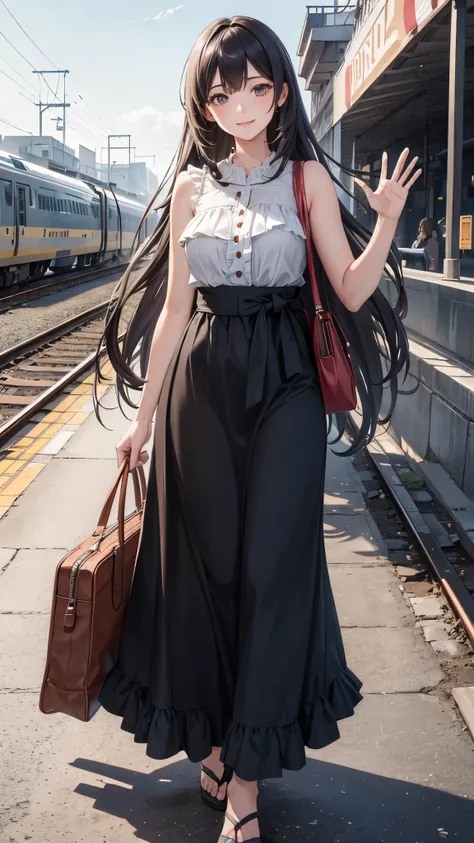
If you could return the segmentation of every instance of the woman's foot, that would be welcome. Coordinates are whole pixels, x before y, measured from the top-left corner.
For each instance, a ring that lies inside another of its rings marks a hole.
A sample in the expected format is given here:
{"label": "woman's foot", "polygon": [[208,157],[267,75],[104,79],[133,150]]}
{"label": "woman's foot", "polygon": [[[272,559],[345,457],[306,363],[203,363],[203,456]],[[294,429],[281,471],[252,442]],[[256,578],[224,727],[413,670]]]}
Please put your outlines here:
{"label": "woman's foot", "polygon": [[[227,783],[223,783],[219,789],[216,782],[212,779],[203,771],[201,771],[201,784],[204,790],[206,791],[215,798],[224,800],[227,793]],[[220,759],[221,748],[213,746],[211,755],[202,761],[202,764],[209,768],[220,780],[224,772],[224,766]]]}
{"label": "woman's foot", "polygon": [[[251,820],[235,833],[234,827],[236,823],[257,811],[258,781],[249,782],[241,779],[234,774],[228,786],[227,793],[228,800],[226,817],[221,834],[222,838],[229,838],[232,842],[241,843],[248,840],[260,839],[259,823],[257,818]],[[229,819],[227,815],[233,818],[234,822]]]}

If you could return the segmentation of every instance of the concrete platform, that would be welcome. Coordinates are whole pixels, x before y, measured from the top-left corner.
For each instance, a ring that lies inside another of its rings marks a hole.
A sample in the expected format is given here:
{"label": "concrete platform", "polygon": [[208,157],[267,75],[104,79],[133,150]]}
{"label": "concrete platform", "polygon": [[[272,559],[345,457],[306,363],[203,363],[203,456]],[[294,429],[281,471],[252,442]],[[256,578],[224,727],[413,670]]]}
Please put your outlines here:
{"label": "concrete platform", "polygon": [[[39,843],[92,843],[146,841],[153,843],[183,843],[190,840],[218,841],[221,818],[201,804],[198,788],[199,769],[182,755],[160,762],[148,758],[132,736],[120,730],[118,720],[101,710],[87,725],[66,717],[39,713],[38,692],[45,657],[53,576],[58,559],[93,529],[104,496],[115,474],[115,444],[129,424],[114,410],[106,418],[113,431],[105,431],[90,415],[50,460],[0,521],[0,841],[15,843],[29,839]],[[317,843],[436,843],[448,832],[448,840],[468,843],[474,828],[474,757],[472,741],[453,702],[443,691],[445,675],[401,595],[384,543],[363,502],[361,482],[350,460],[328,457],[325,528],[329,568],[349,664],[364,682],[364,698],[353,717],[340,723],[341,739],[322,750],[308,750],[305,769],[262,784],[261,816],[264,843],[313,841]]]}

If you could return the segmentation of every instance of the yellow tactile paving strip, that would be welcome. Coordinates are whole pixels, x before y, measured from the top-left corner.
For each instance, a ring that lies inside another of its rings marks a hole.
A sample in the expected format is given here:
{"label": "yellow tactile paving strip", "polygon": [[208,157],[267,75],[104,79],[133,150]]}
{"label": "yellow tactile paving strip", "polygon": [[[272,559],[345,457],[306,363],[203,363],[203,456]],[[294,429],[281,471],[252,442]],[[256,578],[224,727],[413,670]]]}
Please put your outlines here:
{"label": "yellow tactile paving strip", "polygon": [[[63,428],[76,429],[89,417],[90,412],[84,412],[83,408],[91,400],[94,375],[90,375],[79,383],[63,398],[30,430],[22,437],[5,447],[0,455],[0,520],[17,499],[28,487],[45,467],[48,462],[31,461],[40,456],[42,451]],[[103,367],[103,374],[108,380],[96,389],[99,398],[109,389],[113,382],[112,378],[113,370],[108,361]]]}

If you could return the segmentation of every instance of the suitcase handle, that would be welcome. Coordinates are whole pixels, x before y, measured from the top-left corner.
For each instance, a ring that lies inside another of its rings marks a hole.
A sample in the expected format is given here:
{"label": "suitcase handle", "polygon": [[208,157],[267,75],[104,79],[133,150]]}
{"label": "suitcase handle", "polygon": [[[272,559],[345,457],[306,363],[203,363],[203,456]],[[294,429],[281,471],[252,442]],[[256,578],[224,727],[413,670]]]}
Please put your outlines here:
{"label": "suitcase handle", "polygon": [[[101,537],[105,531],[109,520],[112,507],[118,490],[120,485],[118,509],[118,529],[120,546],[123,547],[125,539],[124,525],[125,519],[125,505],[127,488],[130,471],[129,464],[129,457],[126,457],[119,469],[113,485],[106,499],[99,517],[97,527],[92,535]],[[142,464],[131,472],[133,478],[136,508],[140,510],[143,506],[146,495],[146,481]]]}

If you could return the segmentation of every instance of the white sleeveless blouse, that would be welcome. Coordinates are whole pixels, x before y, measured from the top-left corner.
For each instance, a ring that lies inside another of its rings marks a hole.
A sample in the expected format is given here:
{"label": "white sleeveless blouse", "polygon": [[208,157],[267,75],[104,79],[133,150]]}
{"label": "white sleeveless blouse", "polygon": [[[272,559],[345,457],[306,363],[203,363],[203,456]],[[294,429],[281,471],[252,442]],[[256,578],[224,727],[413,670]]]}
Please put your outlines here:
{"label": "white sleeveless blouse", "polygon": [[231,155],[219,162],[218,167],[225,185],[214,179],[207,167],[201,168],[188,164],[187,170],[196,186],[198,193],[194,216],[186,226],[178,241],[185,249],[190,272],[190,284],[194,287],[228,285],[253,286],[301,286],[305,283],[302,274],[306,265],[305,234],[298,217],[292,182],[292,161],[288,161],[279,177],[270,182],[265,181],[277,171],[282,160],[273,153],[247,175],[244,167],[235,165]]}

